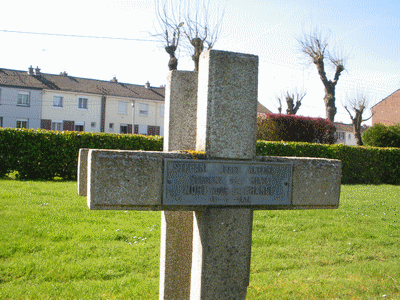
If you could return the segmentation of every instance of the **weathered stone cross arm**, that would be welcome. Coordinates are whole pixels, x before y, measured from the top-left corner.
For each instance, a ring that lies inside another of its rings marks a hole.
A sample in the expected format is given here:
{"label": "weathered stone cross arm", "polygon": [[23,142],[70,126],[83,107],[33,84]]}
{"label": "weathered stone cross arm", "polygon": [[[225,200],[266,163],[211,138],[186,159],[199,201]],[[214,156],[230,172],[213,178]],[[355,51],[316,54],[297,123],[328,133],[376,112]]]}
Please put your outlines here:
{"label": "weathered stone cross arm", "polygon": [[[228,160],[207,160],[204,155],[183,151],[163,152],[81,149],[78,179],[79,194],[87,197],[87,204],[91,210],[141,210],[166,211],[171,210],[202,211],[211,205],[215,207],[250,208],[257,210],[338,208],[340,191],[341,161],[328,159],[263,156],[258,156],[252,161]],[[236,196],[237,201],[224,202],[224,195]],[[178,194],[171,197],[171,193]]]}
{"label": "weathered stone cross arm", "polygon": [[[80,149],[78,183],[79,195],[87,195],[89,209],[161,210],[160,277],[160,299],[245,299],[249,282],[253,216],[253,210],[338,208],[339,203],[341,172],[341,162],[336,160],[309,158],[256,156],[256,134],[258,70],[258,56],[214,50],[209,50],[201,55],[199,72],[173,71],[168,74],[166,93],[164,152],[122,151],[114,150]],[[177,151],[183,149],[195,150],[199,152]]]}

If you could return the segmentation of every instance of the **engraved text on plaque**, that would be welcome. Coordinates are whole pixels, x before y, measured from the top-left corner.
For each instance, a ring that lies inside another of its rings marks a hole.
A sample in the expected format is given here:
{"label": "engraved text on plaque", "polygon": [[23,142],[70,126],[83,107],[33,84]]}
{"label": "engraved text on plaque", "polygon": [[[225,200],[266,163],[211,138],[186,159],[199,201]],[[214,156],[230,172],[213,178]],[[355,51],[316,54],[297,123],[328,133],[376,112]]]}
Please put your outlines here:
{"label": "engraved text on plaque", "polygon": [[204,160],[165,159],[164,174],[164,188],[163,205],[170,205],[286,205],[290,205],[292,178],[292,163],[281,163],[230,161]]}

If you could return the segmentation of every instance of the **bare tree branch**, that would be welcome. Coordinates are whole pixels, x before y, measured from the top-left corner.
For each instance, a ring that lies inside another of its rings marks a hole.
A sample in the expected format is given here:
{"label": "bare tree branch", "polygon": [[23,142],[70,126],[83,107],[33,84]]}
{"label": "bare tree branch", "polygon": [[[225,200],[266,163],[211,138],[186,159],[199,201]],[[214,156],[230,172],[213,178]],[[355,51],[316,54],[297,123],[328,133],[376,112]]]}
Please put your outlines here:
{"label": "bare tree branch", "polygon": [[[333,122],[337,111],[335,104],[335,88],[339,79],[341,72],[345,70],[345,63],[346,57],[337,53],[328,51],[329,40],[329,36],[316,29],[309,34],[303,32],[303,35],[297,39],[300,47],[300,51],[310,58],[312,62],[316,67],[321,80],[325,88],[325,93],[324,100],[326,108],[326,117]],[[327,62],[336,68],[335,69],[334,80],[329,80],[326,75],[325,66]]]}
{"label": "bare tree branch", "polygon": [[276,96],[276,98],[278,102],[279,106],[277,108],[280,115],[282,112],[282,102],[280,97],[278,96]]}
{"label": "bare tree branch", "polygon": [[181,33],[183,33],[187,38],[183,45],[188,48],[193,60],[195,64],[195,71],[198,71],[198,66],[200,54],[204,51],[205,48],[210,49],[214,46],[221,32],[224,13],[219,6],[213,6],[214,11],[211,11],[210,0],[189,0],[185,1],[181,0],[155,0],[157,22],[158,22],[155,36],[164,44],[165,50],[170,56],[170,60],[168,64],[170,70],[176,69],[178,61],[175,54],[181,41]]}
{"label": "bare tree branch", "polygon": [[164,44],[165,50],[170,56],[168,66],[170,70],[176,70],[177,68],[178,60],[175,55],[180,40],[181,28],[184,24],[182,16],[182,10],[181,3],[176,7],[172,0],[166,0],[162,3],[158,0],[156,0],[155,4],[156,14],[158,25],[156,30],[157,32],[154,36],[158,37],[163,44]]}
{"label": "bare tree branch", "polygon": [[370,117],[366,119],[362,119],[362,116],[365,110],[369,105],[370,104],[366,96],[362,94],[360,94],[355,98],[346,100],[350,108],[354,113],[354,118],[347,106],[348,105],[344,106],[350,117],[352,121],[354,133],[357,145],[362,145],[361,134],[361,123],[370,119],[373,116],[373,112]]}
{"label": "bare tree branch", "polygon": [[285,99],[285,100],[287,104],[287,108],[286,113],[288,114],[295,115],[299,109],[301,105],[301,102],[306,95],[305,91],[298,92],[296,87],[295,89],[294,89],[290,91],[282,92],[281,95],[276,97],[280,105],[278,109],[279,113],[281,113],[282,109],[282,100],[280,99]]}
{"label": "bare tree branch", "polygon": [[210,0],[203,1],[201,6],[199,0],[195,0],[192,5],[189,0],[187,3],[185,22],[185,34],[192,49],[192,58],[195,64],[195,71],[198,71],[198,67],[200,54],[204,51],[204,46],[210,49],[214,46],[218,38],[222,28],[222,24],[224,13],[220,11],[219,7],[217,7],[216,18],[213,18],[214,22],[211,22],[210,17]]}

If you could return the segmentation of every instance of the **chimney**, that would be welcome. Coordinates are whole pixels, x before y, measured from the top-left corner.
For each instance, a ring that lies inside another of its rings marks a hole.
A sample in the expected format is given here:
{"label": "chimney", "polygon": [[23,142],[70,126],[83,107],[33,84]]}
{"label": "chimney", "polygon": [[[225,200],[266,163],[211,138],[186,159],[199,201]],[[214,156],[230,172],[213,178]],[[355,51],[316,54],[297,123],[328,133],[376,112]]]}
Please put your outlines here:
{"label": "chimney", "polygon": [[145,84],[145,88],[148,89],[150,88],[150,83],[148,80]]}
{"label": "chimney", "polygon": [[118,81],[116,77],[114,76],[112,80],[110,81],[113,82],[117,83]]}
{"label": "chimney", "polygon": [[36,76],[40,76],[41,74],[40,70],[41,70],[37,65],[37,68],[35,70],[35,74]]}
{"label": "chimney", "polygon": [[30,75],[34,75],[34,70],[32,66],[32,64],[28,69],[28,74]]}

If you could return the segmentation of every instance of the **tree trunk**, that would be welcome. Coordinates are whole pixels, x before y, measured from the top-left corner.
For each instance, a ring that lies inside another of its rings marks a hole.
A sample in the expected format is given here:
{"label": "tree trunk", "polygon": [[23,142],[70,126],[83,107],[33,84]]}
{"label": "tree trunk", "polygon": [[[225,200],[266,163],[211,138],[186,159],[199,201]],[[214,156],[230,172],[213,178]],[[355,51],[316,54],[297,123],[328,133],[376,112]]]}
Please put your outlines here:
{"label": "tree trunk", "polygon": [[325,86],[325,95],[324,99],[326,110],[326,118],[332,122],[334,122],[334,119],[337,112],[337,109],[335,105],[335,88],[330,85],[332,85],[331,82],[327,82]]}
{"label": "tree trunk", "polygon": [[197,72],[198,72],[199,68],[199,56],[201,56],[196,54],[192,56],[192,60],[194,61],[195,66],[194,71]]}
{"label": "tree trunk", "polygon": [[173,70],[177,70],[178,61],[175,56],[170,56],[170,59],[168,65],[170,71]]}
{"label": "tree trunk", "polygon": [[195,67],[194,71],[198,72],[199,68],[199,59],[200,55],[203,51],[204,47],[204,41],[197,37],[193,39],[192,38],[191,43],[194,48],[195,53],[194,54],[192,57],[193,62],[194,60]]}
{"label": "tree trunk", "polygon": [[356,143],[358,146],[362,146],[363,144],[361,136],[361,134],[362,133],[358,132],[353,133],[355,134],[355,137]]}
{"label": "tree trunk", "polygon": [[319,56],[313,59],[316,66],[322,82],[325,88],[325,95],[324,99],[326,110],[326,118],[333,122],[337,111],[335,104],[335,88],[339,78],[340,74],[345,68],[341,65],[337,66],[334,79],[333,81],[327,79],[324,67],[323,56]]}
{"label": "tree trunk", "polygon": [[288,105],[287,111],[286,111],[288,115],[296,115],[297,111],[298,111],[301,104],[301,102],[299,101],[296,102],[296,105],[294,105],[294,100],[291,98],[287,98],[287,107]]}
{"label": "tree trunk", "polygon": [[354,132],[356,143],[358,146],[362,146],[363,145],[361,137],[361,131],[362,113],[364,112],[357,109],[354,110],[356,111],[354,119],[352,120],[354,129]]}
{"label": "tree trunk", "polygon": [[177,70],[178,61],[176,57],[175,56],[176,46],[168,46],[166,47],[165,48],[166,52],[170,55],[170,59],[168,65],[170,71],[173,70]]}
{"label": "tree trunk", "polygon": [[[332,104],[332,101],[327,101],[325,100],[326,112],[326,118],[332,122],[334,122],[334,119],[337,112],[337,108],[335,106],[334,101],[334,99]],[[325,99],[327,98],[327,95],[326,97],[325,95]],[[329,94],[328,96],[329,97]]]}
{"label": "tree trunk", "polygon": [[346,105],[345,108],[347,112],[348,112],[352,121],[354,134],[355,135],[356,145],[361,146],[363,145],[361,135],[361,124],[363,121],[367,121],[369,119],[363,120],[362,121],[362,116],[364,109],[365,108],[358,109],[354,104],[353,108],[355,112],[355,116],[353,117],[351,113],[348,109]]}

